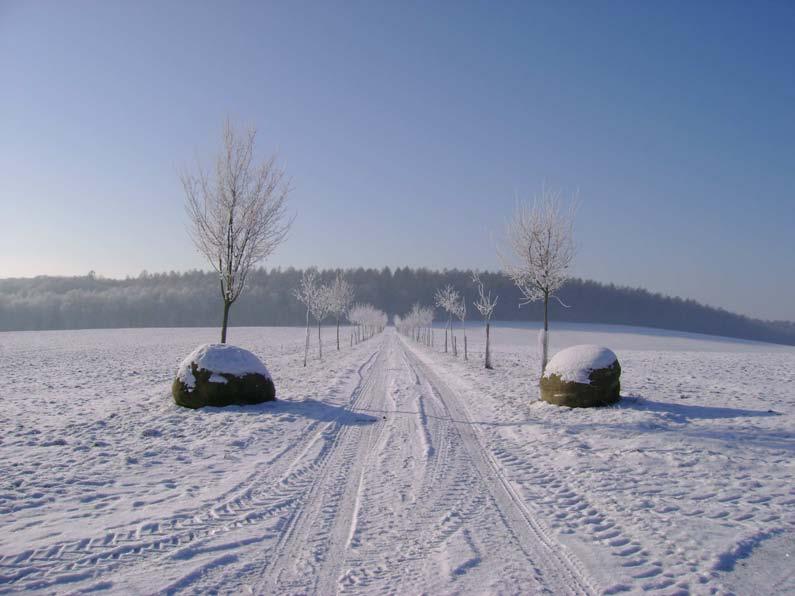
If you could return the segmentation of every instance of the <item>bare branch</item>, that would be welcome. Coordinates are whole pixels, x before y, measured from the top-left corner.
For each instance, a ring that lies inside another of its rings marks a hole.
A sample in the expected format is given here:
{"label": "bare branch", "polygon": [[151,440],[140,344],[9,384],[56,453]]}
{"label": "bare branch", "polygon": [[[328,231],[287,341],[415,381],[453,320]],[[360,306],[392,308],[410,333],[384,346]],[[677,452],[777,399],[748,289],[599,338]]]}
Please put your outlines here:
{"label": "bare branch", "polygon": [[486,294],[484,285],[480,277],[479,273],[475,272],[473,275],[473,281],[478,289],[479,297],[473,304],[487,322],[491,319],[498,300],[498,295],[491,299],[491,290]]}

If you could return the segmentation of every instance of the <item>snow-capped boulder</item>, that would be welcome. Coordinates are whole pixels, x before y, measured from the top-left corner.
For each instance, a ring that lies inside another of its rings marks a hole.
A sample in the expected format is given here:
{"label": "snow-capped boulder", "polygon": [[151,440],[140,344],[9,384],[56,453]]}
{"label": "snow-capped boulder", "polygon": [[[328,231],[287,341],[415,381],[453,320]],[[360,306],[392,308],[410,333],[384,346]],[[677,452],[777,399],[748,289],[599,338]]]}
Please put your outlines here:
{"label": "snow-capped boulder", "polygon": [[182,361],[177,372],[177,376],[172,385],[172,394],[176,404],[190,408],[198,408],[207,406],[246,405],[275,400],[275,388],[270,373],[262,362],[252,353],[244,349],[226,344],[206,344],[199,347]]}
{"label": "snow-capped boulder", "polygon": [[560,351],[549,361],[540,382],[541,396],[543,400],[556,405],[572,407],[590,407],[607,405],[617,402],[620,398],[620,379],[621,367],[615,354],[607,348],[593,345],[578,345]]}

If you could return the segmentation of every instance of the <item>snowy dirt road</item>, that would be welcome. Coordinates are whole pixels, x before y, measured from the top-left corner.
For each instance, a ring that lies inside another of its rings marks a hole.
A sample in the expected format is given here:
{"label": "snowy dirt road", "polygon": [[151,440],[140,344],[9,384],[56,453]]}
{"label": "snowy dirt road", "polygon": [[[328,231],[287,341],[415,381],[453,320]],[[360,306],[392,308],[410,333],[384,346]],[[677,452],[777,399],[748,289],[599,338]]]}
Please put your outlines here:
{"label": "snowy dirt road", "polygon": [[577,560],[532,515],[481,444],[459,399],[392,330],[358,348],[360,364],[341,368],[329,387],[341,395],[339,408],[327,408],[276,453],[262,459],[224,493],[193,508],[181,507],[169,515],[153,515],[149,522],[121,523],[68,542],[39,537],[35,546],[0,557],[0,592],[67,592],[72,591],[226,593],[330,593],[345,592],[387,593],[454,592],[593,593],[597,590]]}
{"label": "snowy dirt road", "polygon": [[454,394],[417,359],[395,333],[387,332],[358,374],[360,378],[351,395],[349,409],[357,424],[343,424],[331,419],[298,455],[279,484],[290,484],[293,477],[303,479],[295,503],[280,523],[278,538],[266,552],[250,551],[246,557],[204,575],[195,587],[203,591],[223,591],[240,584],[254,592],[331,594],[339,592],[396,593],[400,594],[453,592],[591,593],[595,591],[578,562],[535,521],[483,450]]}
{"label": "snowy dirt road", "polygon": [[409,594],[428,593],[569,594],[628,593],[697,594],[790,593],[795,586],[790,559],[795,525],[793,351],[685,338],[645,351],[634,348],[661,340],[627,332],[628,349],[614,336],[604,336],[619,348],[628,398],[614,408],[574,411],[531,401],[526,392],[538,382],[532,358],[508,342],[524,330],[499,331],[498,369],[484,372],[476,351],[469,363],[413,342],[392,330],[301,367],[303,338],[301,329],[235,329],[235,341],[261,355],[276,378],[279,401],[256,406],[188,410],[175,406],[167,393],[177,362],[216,330],[123,330],[0,334],[0,353],[7,371],[0,379],[0,545],[0,593],[98,593]]}
{"label": "snowy dirt road", "polygon": [[579,564],[534,521],[482,448],[454,394],[405,348],[404,341],[389,331],[383,339],[382,346],[364,372],[362,381],[351,401],[351,410],[375,416],[375,423],[342,427],[326,440],[330,442],[300,508],[296,509],[260,578],[250,584],[270,586],[268,591],[328,594],[358,588],[379,592],[413,593],[451,590],[580,593],[594,591]]}

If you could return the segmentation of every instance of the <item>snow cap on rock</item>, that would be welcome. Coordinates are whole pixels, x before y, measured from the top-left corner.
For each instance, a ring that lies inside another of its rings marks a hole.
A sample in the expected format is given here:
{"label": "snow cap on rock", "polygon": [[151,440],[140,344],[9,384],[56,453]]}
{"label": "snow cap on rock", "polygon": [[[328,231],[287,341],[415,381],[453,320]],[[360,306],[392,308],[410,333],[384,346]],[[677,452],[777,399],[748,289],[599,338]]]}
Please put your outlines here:
{"label": "snow cap on rock", "polygon": [[229,344],[205,344],[198,347],[181,362],[177,374],[178,379],[189,389],[194,389],[196,380],[192,372],[192,364],[196,364],[197,370],[208,370],[218,379],[214,381],[211,376],[211,382],[226,382],[220,374],[225,374],[240,377],[250,374],[259,374],[271,380],[271,375],[265,366],[256,355],[249,351]]}
{"label": "snow cap on rock", "polygon": [[590,384],[590,373],[594,370],[607,368],[617,361],[617,357],[614,352],[605,347],[585,344],[571,347],[560,351],[550,360],[544,372],[544,377],[555,375],[559,376],[562,381]]}

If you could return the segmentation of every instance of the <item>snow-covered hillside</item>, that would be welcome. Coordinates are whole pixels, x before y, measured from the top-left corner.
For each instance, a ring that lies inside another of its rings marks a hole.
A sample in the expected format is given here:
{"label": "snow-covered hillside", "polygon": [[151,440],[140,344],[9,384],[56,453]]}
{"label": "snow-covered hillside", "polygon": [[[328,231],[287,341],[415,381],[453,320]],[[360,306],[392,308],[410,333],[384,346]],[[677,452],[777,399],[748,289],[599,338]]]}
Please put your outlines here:
{"label": "snow-covered hillside", "polygon": [[303,328],[233,328],[229,340],[258,354],[273,375],[280,401],[256,406],[191,411],[174,406],[169,389],[180,360],[198,345],[217,340],[217,329],[181,329],[0,333],[0,592],[98,590],[121,592],[333,593],[502,592],[602,593],[621,591],[783,593],[795,591],[792,561],[795,527],[795,349],[630,328],[570,327],[551,335],[551,352],[574,343],[604,344],[616,353],[622,366],[622,402],[614,408],[572,411],[534,401],[539,369],[532,330],[498,327],[492,330],[494,371],[479,367],[482,332],[469,327],[470,362],[440,353],[439,329],[433,350],[416,344],[392,330],[337,354],[328,329],[324,361],[302,368]]}

